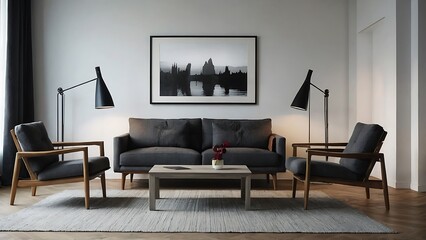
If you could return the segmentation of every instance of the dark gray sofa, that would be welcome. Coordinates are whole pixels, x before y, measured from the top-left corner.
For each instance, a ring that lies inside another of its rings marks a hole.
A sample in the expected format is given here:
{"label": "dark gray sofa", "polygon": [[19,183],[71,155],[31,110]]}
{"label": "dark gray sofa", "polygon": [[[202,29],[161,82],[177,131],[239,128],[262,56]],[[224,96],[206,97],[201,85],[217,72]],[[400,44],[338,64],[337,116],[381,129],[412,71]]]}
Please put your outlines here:
{"label": "dark gray sofa", "polygon": [[223,155],[224,163],[228,165],[246,165],[253,173],[262,174],[272,175],[274,187],[276,190],[276,173],[285,171],[285,138],[271,132],[271,119],[210,119],[206,118],[180,119],[151,119],[129,118],[129,133],[114,137],[114,172],[122,173],[122,189],[124,189],[126,176],[131,173],[131,181],[134,173],[147,173],[155,164],[172,165],[210,165],[214,153],[212,149],[213,145],[220,144],[227,140],[230,144],[225,155]]}

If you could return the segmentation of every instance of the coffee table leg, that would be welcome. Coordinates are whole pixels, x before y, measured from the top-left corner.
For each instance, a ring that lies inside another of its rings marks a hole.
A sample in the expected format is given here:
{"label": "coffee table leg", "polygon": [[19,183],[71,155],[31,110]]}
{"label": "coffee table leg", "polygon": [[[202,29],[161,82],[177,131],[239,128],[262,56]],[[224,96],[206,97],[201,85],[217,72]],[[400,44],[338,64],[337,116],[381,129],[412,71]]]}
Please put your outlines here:
{"label": "coffee table leg", "polygon": [[157,189],[156,177],[150,174],[149,177],[149,208],[152,212],[153,211],[155,210],[156,200],[156,195],[158,190]]}
{"label": "coffee table leg", "polygon": [[160,178],[156,178],[155,183],[155,199],[160,199],[160,185],[159,187],[160,183]]}
{"label": "coffee table leg", "polygon": [[245,179],[245,209],[248,210],[250,209],[251,201],[250,195],[251,187],[251,176],[246,176]]}
{"label": "coffee table leg", "polygon": [[245,183],[246,178],[244,177],[242,177],[241,180],[241,199],[245,199],[245,186],[246,188]]}

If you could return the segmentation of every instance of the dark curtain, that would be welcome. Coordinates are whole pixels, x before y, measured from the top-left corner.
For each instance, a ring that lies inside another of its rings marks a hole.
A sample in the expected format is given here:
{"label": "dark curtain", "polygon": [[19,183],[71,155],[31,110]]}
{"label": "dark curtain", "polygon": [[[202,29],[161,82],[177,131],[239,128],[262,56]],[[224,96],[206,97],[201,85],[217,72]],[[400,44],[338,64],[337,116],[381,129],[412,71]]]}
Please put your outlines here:
{"label": "dark curtain", "polygon": [[34,121],[34,107],[33,84],[32,53],[31,34],[31,0],[8,0],[8,23],[6,72],[5,95],[5,109],[3,157],[1,164],[2,170],[2,185],[10,185],[13,171],[16,150],[9,131],[16,125],[21,123]]}

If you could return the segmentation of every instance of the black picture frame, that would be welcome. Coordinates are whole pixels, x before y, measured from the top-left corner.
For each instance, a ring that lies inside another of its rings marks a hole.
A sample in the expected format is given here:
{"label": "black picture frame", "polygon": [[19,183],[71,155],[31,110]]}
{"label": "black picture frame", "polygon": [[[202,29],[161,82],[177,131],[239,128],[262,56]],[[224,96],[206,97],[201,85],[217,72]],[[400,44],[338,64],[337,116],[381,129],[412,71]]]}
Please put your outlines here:
{"label": "black picture frame", "polygon": [[257,36],[163,36],[150,36],[150,104],[257,104]]}

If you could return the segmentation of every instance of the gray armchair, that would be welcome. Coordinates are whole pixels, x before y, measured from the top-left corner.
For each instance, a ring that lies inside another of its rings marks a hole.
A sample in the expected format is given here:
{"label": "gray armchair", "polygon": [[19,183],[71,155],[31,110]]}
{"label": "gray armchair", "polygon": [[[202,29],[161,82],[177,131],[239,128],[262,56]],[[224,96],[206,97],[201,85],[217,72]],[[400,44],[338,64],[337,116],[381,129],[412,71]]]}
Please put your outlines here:
{"label": "gray armchair", "polygon": [[[16,193],[18,187],[32,187],[32,196],[35,196],[37,186],[41,186],[75,182],[84,182],[85,196],[85,208],[89,208],[90,191],[89,181],[100,176],[103,194],[106,198],[105,173],[110,167],[109,159],[104,156],[104,144],[102,141],[92,142],[68,142],[52,143],[49,138],[43,122],[35,122],[18,125],[10,131],[17,150],[12,181],[10,201],[10,205],[14,204]],[[80,152],[84,155],[82,159],[59,161],[58,155],[72,153]],[[72,146],[82,146],[85,145],[98,145],[101,153],[96,157],[88,157],[88,147],[69,147]],[[19,179],[19,175],[21,166],[21,159],[30,175],[30,179]],[[68,147],[70,148],[55,149],[53,147]]]}
{"label": "gray armchair", "polygon": [[[390,209],[384,154],[379,152],[387,133],[382,127],[376,124],[371,124],[357,123],[350,139],[348,143],[331,143],[327,144],[319,143],[297,143],[293,144],[293,156],[286,160],[286,168],[293,173],[292,197],[294,198],[296,193],[297,181],[304,182],[304,208],[307,209],[309,196],[310,182],[320,182],[333,183],[364,187],[366,191],[366,198],[370,199],[370,188],[383,189],[386,210]],[[376,162],[380,162],[382,179],[370,179],[371,172]],[[339,164],[329,161],[313,160],[313,156],[336,157],[340,158]],[[297,148],[307,148],[308,158],[303,158],[297,157]],[[328,148],[316,149],[310,147],[319,147],[321,146]],[[346,148],[334,148],[339,146]]]}

